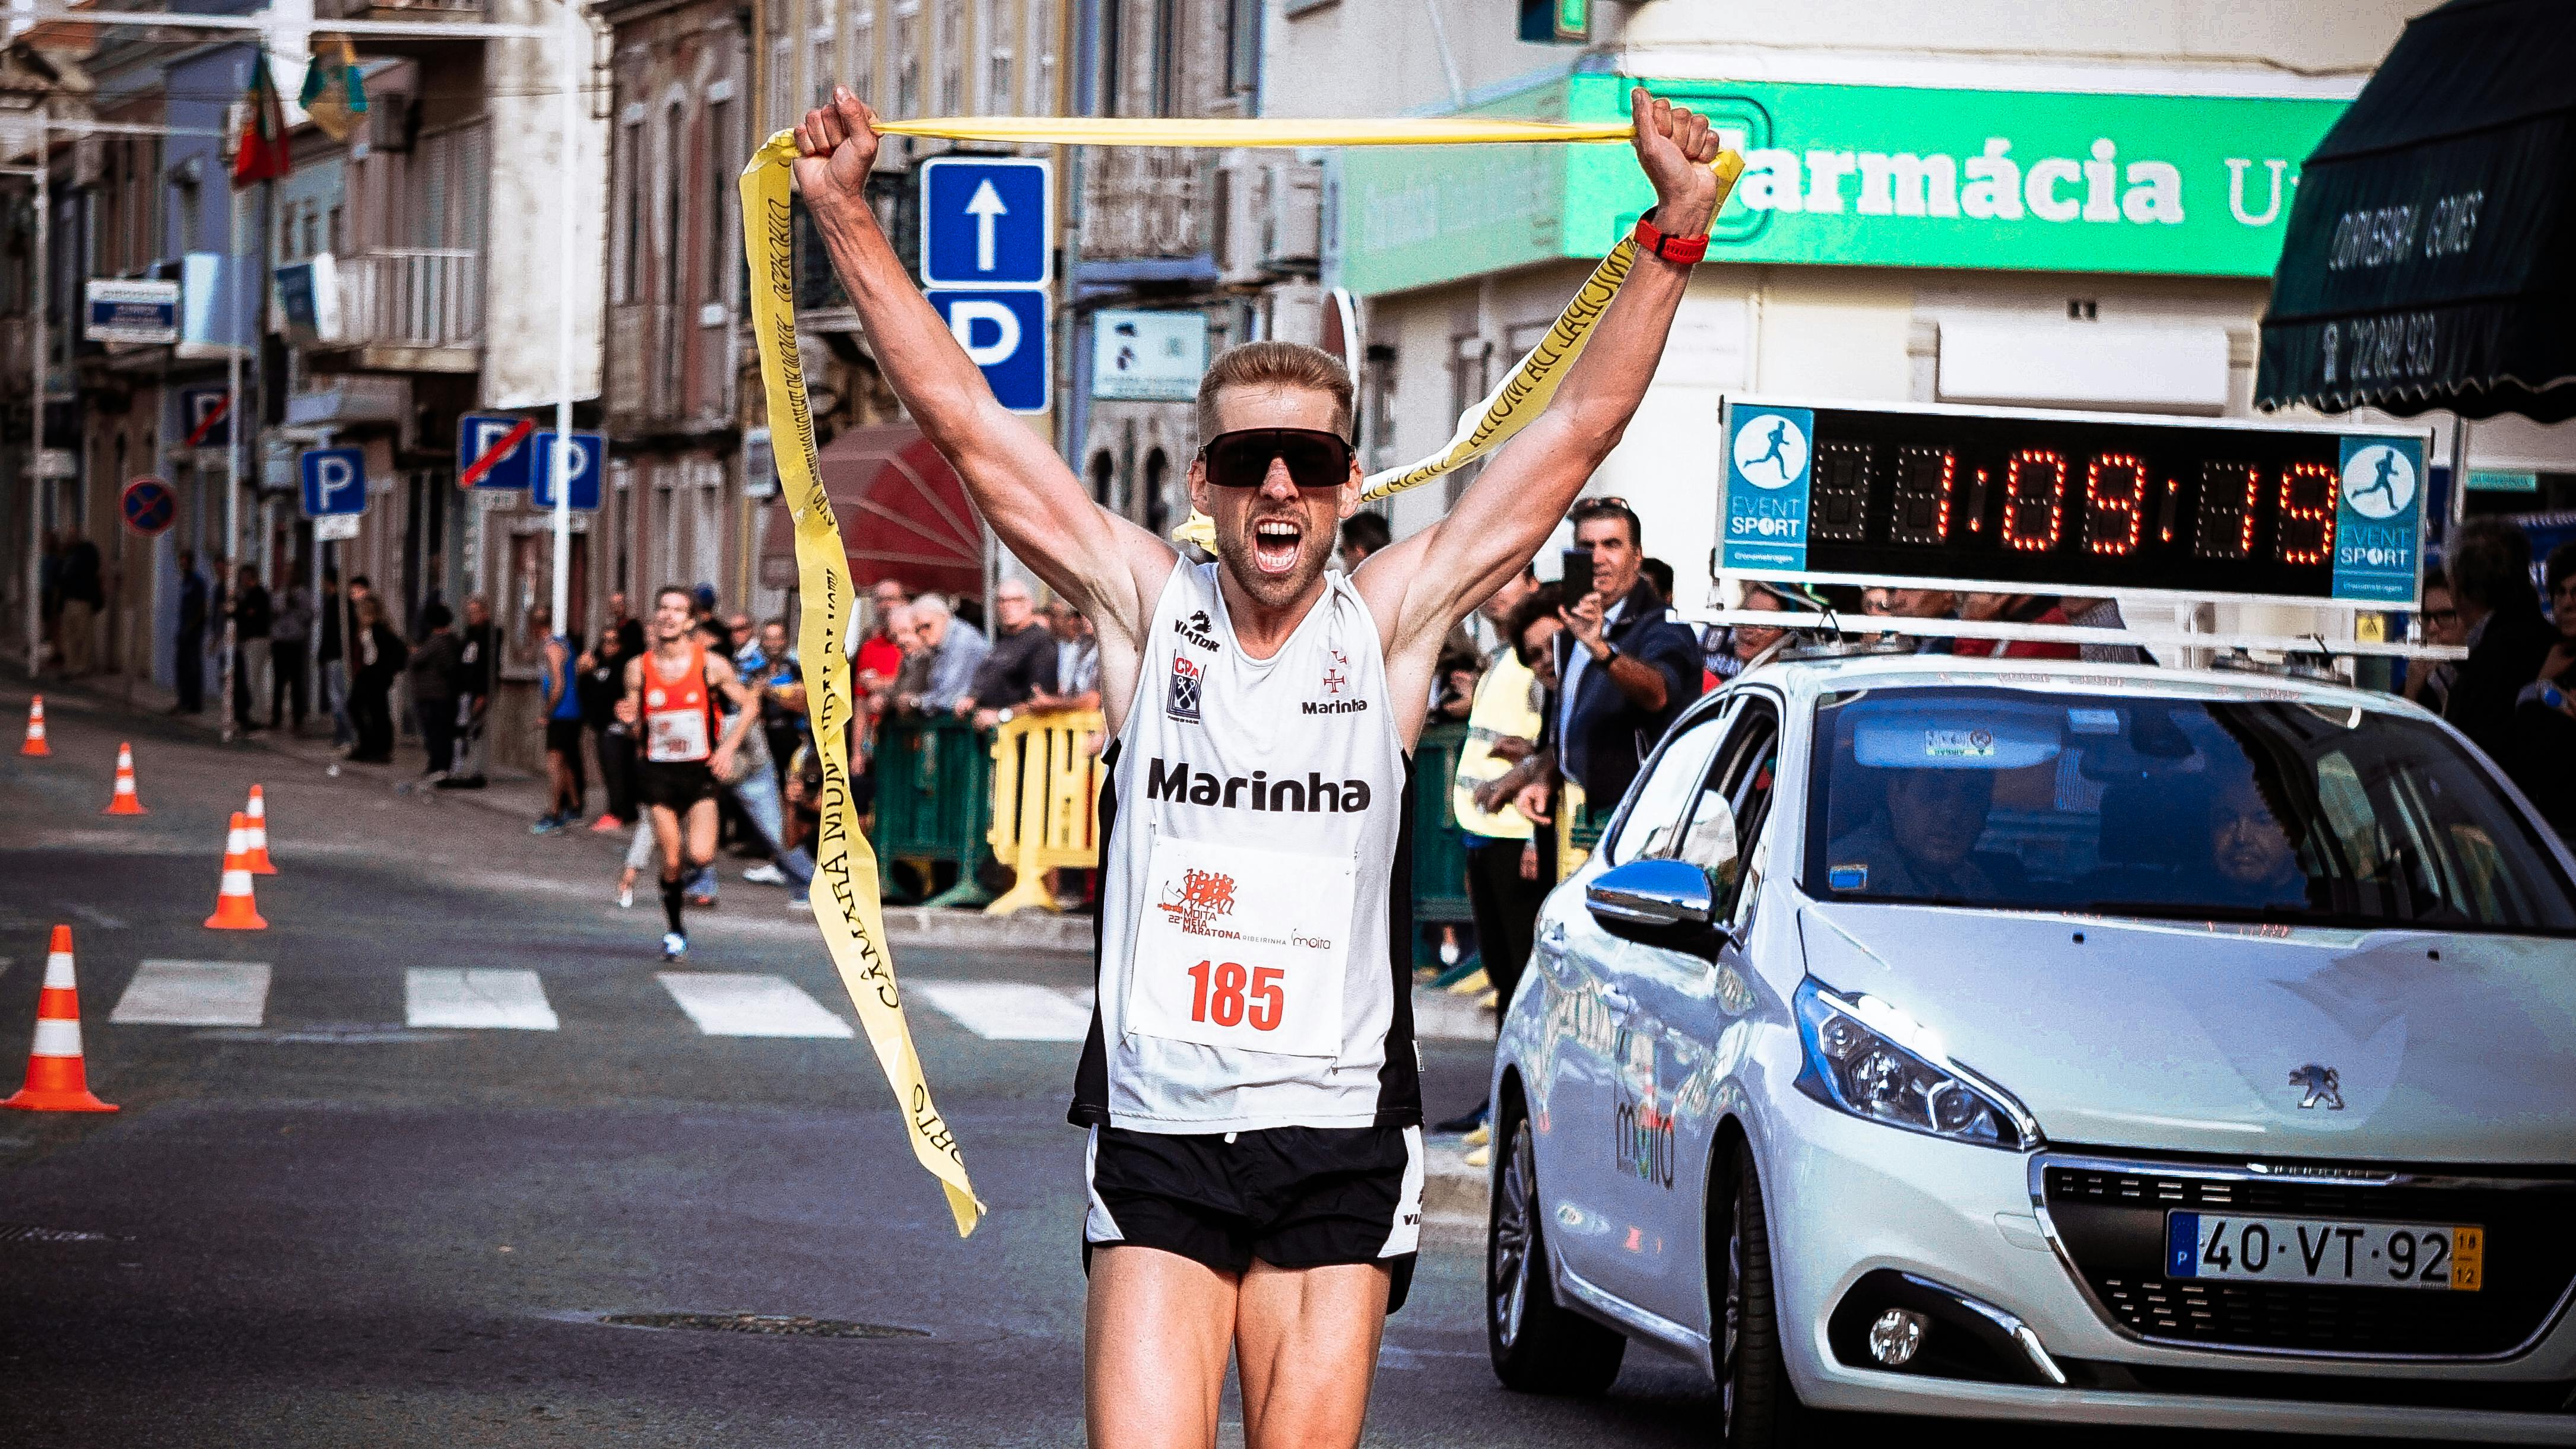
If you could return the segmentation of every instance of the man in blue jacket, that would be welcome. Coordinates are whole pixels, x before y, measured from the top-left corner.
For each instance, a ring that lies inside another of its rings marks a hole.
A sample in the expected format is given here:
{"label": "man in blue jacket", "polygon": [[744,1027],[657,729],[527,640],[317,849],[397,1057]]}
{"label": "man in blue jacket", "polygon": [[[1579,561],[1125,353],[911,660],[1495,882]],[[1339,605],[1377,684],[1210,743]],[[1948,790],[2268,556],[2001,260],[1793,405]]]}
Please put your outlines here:
{"label": "man in blue jacket", "polygon": [[[1578,502],[1568,515],[1575,527],[1575,547],[1589,549],[1593,568],[1590,591],[1561,613],[1565,626],[1554,645],[1560,687],[1556,725],[1560,769],[1583,788],[1587,811],[1604,818],[1620,799],[1664,731],[1701,692],[1702,668],[1696,636],[1670,614],[1665,598],[1641,575],[1644,558],[1639,521],[1622,499],[1595,496]],[[1580,580],[1566,580],[1567,594],[1581,587]]]}

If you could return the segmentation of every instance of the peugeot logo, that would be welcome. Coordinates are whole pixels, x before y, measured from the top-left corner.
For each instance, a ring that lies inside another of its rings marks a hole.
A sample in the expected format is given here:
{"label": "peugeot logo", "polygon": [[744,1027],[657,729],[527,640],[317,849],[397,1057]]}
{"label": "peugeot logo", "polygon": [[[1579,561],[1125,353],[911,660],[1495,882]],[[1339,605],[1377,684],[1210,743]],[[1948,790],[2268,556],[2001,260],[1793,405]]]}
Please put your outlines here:
{"label": "peugeot logo", "polygon": [[2326,1110],[2339,1111],[2344,1110],[2338,1074],[2334,1068],[2313,1063],[2294,1069],[2289,1075],[2288,1084],[2304,1091],[2299,1107],[2304,1110],[2323,1106]]}

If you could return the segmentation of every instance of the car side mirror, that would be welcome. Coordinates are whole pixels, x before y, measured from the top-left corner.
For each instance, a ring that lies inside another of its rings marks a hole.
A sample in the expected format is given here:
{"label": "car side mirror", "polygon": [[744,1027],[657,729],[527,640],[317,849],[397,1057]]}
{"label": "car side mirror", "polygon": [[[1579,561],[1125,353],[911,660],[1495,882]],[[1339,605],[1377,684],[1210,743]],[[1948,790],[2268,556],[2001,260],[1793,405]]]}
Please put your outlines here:
{"label": "car side mirror", "polygon": [[1670,859],[1639,859],[1603,872],[1586,886],[1586,903],[1595,920],[1611,934],[1648,946],[1713,956],[1720,938],[1712,923],[1715,906],[1708,873],[1690,862]]}
{"label": "car side mirror", "polygon": [[1607,928],[1622,925],[1656,927],[1708,924],[1714,909],[1711,887],[1705,870],[1684,860],[1638,859],[1603,872],[1586,886],[1588,908]]}

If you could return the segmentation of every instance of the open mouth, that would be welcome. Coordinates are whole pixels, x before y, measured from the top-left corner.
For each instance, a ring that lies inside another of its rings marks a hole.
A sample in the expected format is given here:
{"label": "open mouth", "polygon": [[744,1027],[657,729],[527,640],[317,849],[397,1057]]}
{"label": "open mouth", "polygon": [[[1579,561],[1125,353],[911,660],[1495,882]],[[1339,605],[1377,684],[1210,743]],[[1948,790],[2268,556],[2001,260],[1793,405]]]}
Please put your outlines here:
{"label": "open mouth", "polygon": [[1286,575],[1294,570],[1301,555],[1304,529],[1299,521],[1287,518],[1267,518],[1256,521],[1253,526],[1253,560],[1258,571],[1267,575]]}

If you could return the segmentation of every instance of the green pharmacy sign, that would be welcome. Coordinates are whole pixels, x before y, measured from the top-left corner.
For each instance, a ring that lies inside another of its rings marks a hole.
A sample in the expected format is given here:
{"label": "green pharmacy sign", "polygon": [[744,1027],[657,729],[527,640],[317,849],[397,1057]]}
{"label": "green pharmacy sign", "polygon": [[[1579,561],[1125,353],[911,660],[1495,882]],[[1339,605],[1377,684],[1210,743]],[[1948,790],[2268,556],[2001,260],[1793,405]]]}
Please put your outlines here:
{"label": "green pharmacy sign", "polygon": [[[2277,261],[2299,164],[2343,110],[2343,101],[1723,82],[1647,81],[1654,92],[1708,114],[1748,167],[1712,234],[1711,261],[2248,277],[2268,277]],[[1436,177],[1455,157],[1414,152],[1355,153],[1344,160],[1344,285],[1372,294],[1473,275],[1477,259],[1507,254],[1522,262],[1601,255],[1653,200],[1624,148],[1590,147],[1512,148],[1509,178],[1492,176],[1498,158],[1479,166],[1485,196],[1505,204],[1479,208]],[[1583,74],[1508,99],[1489,111],[1588,122],[1625,116],[1627,78]],[[1428,217],[1404,209],[1429,197],[1436,205]]]}

